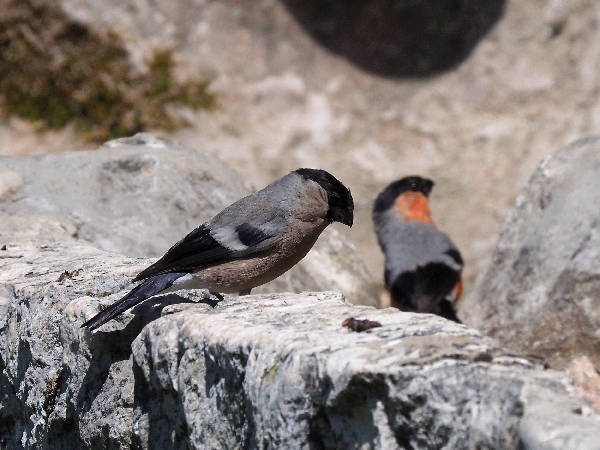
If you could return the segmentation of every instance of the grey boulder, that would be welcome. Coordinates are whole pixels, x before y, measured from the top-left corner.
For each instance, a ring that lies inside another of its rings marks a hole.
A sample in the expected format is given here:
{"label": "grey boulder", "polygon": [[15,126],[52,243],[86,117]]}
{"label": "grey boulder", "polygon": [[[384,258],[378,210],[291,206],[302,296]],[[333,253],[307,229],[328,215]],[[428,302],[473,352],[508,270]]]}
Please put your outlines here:
{"label": "grey boulder", "polygon": [[495,338],[503,345],[513,349],[543,357],[554,367],[562,369],[568,366],[571,360],[585,354],[600,369],[600,136],[575,142],[546,158],[536,171],[506,222],[500,237],[490,266],[466,297],[461,305],[460,314],[466,323]]}

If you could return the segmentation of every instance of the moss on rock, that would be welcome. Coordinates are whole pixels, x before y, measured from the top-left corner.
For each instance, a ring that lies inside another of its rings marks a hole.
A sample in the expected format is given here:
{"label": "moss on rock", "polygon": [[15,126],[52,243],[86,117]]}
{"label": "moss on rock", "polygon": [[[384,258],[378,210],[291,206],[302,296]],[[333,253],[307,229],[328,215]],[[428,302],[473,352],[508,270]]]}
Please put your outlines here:
{"label": "moss on rock", "polygon": [[175,82],[172,73],[174,65],[172,48],[157,50],[151,61],[147,61],[147,70],[140,73],[132,64],[120,38],[114,33],[99,34],[68,18],[57,5],[47,0],[7,0],[0,13],[0,114],[5,117],[16,115],[28,120],[40,122],[46,128],[59,129],[74,121],[84,140],[99,141],[131,134],[148,129],[172,129],[186,124],[185,120],[173,113],[173,104],[195,108],[210,108],[216,100],[208,91],[209,80],[189,80],[183,83]]}

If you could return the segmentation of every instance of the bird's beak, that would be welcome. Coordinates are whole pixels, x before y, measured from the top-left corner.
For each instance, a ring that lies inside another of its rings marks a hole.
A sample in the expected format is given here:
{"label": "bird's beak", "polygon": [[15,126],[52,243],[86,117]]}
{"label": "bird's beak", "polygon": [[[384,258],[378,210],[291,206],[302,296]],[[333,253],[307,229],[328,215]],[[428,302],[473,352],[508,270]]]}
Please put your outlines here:
{"label": "bird's beak", "polygon": [[332,211],[332,221],[336,221],[348,226],[352,228],[353,222],[353,209],[337,209],[334,211]]}

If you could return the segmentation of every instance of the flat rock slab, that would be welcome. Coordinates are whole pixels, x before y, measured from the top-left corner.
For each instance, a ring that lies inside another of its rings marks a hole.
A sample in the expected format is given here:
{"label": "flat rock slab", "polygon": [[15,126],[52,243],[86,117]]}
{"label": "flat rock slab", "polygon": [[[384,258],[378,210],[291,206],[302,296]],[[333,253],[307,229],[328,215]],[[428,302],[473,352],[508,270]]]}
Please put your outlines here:
{"label": "flat rock slab", "polygon": [[[214,307],[203,291],[158,296],[92,333],[79,327],[83,321],[125,293],[131,276],[143,261],[103,252],[90,246],[66,244],[41,244],[16,242],[0,251],[0,440],[1,448],[179,448],[224,449],[249,448],[324,449],[516,448],[529,449],[600,449],[600,417],[574,393],[565,376],[496,346],[474,330],[437,317],[350,305],[337,293],[268,294],[226,299]],[[358,333],[341,324],[350,317],[378,322],[382,326]]]}
{"label": "flat rock slab", "polygon": [[[473,330],[429,315],[410,314],[349,305],[336,293],[308,293],[249,297],[227,301],[212,309],[199,309],[195,306],[151,323],[133,343],[134,358],[145,401],[136,407],[135,418],[142,444],[184,442],[195,448],[437,448],[533,448],[600,448],[600,424],[596,418],[583,418],[592,411],[568,396],[565,380],[557,372],[540,370],[534,363],[498,348]],[[381,326],[365,332],[353,332],[341,325],[348,316],[379,322]],[[176,403],[183,406],[179,418],[160,405]],[[164,431],[178,429],[182,432],[174,436]]]}

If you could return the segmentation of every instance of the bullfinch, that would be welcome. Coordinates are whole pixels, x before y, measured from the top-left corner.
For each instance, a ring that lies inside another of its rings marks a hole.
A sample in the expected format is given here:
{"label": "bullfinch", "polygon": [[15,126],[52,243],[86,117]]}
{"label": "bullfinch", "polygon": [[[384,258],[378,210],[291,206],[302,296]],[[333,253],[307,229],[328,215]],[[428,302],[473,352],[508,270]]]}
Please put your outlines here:
{"label": "bullfinch", "polygon": [[302,168],[292,172],[264,188],[233,203],[207,222],[192,231],[168,250],[164,256],[138,274],[133,281],[142,281],[125,296],[86,322],[81,326],[93,330],[135,305],[156,294],[170,292],[181,289],[207,289],[212,293],[233,293],[248,294],[253,288],[275,279],[299,262],[310,250],[323,230],[334,221],[352,227],[354,205],[350,190],[332,175],[324,170]]}
{"label": "bullfinch", "polygon": [[379,244],[385,256],[385,265],[384,278],[386,287],[390,293],[392,306],[404,311],[436,314],[460,323],[454,309],[454,304],[462,292],[461,272],[463,267],[463,260],[457,248],[448,236],[437,228],[430,215],[428,197],[434,185],[433,181],[417,176],[410,176],[391,183],[377,197],[373,207],[372,217]]}

